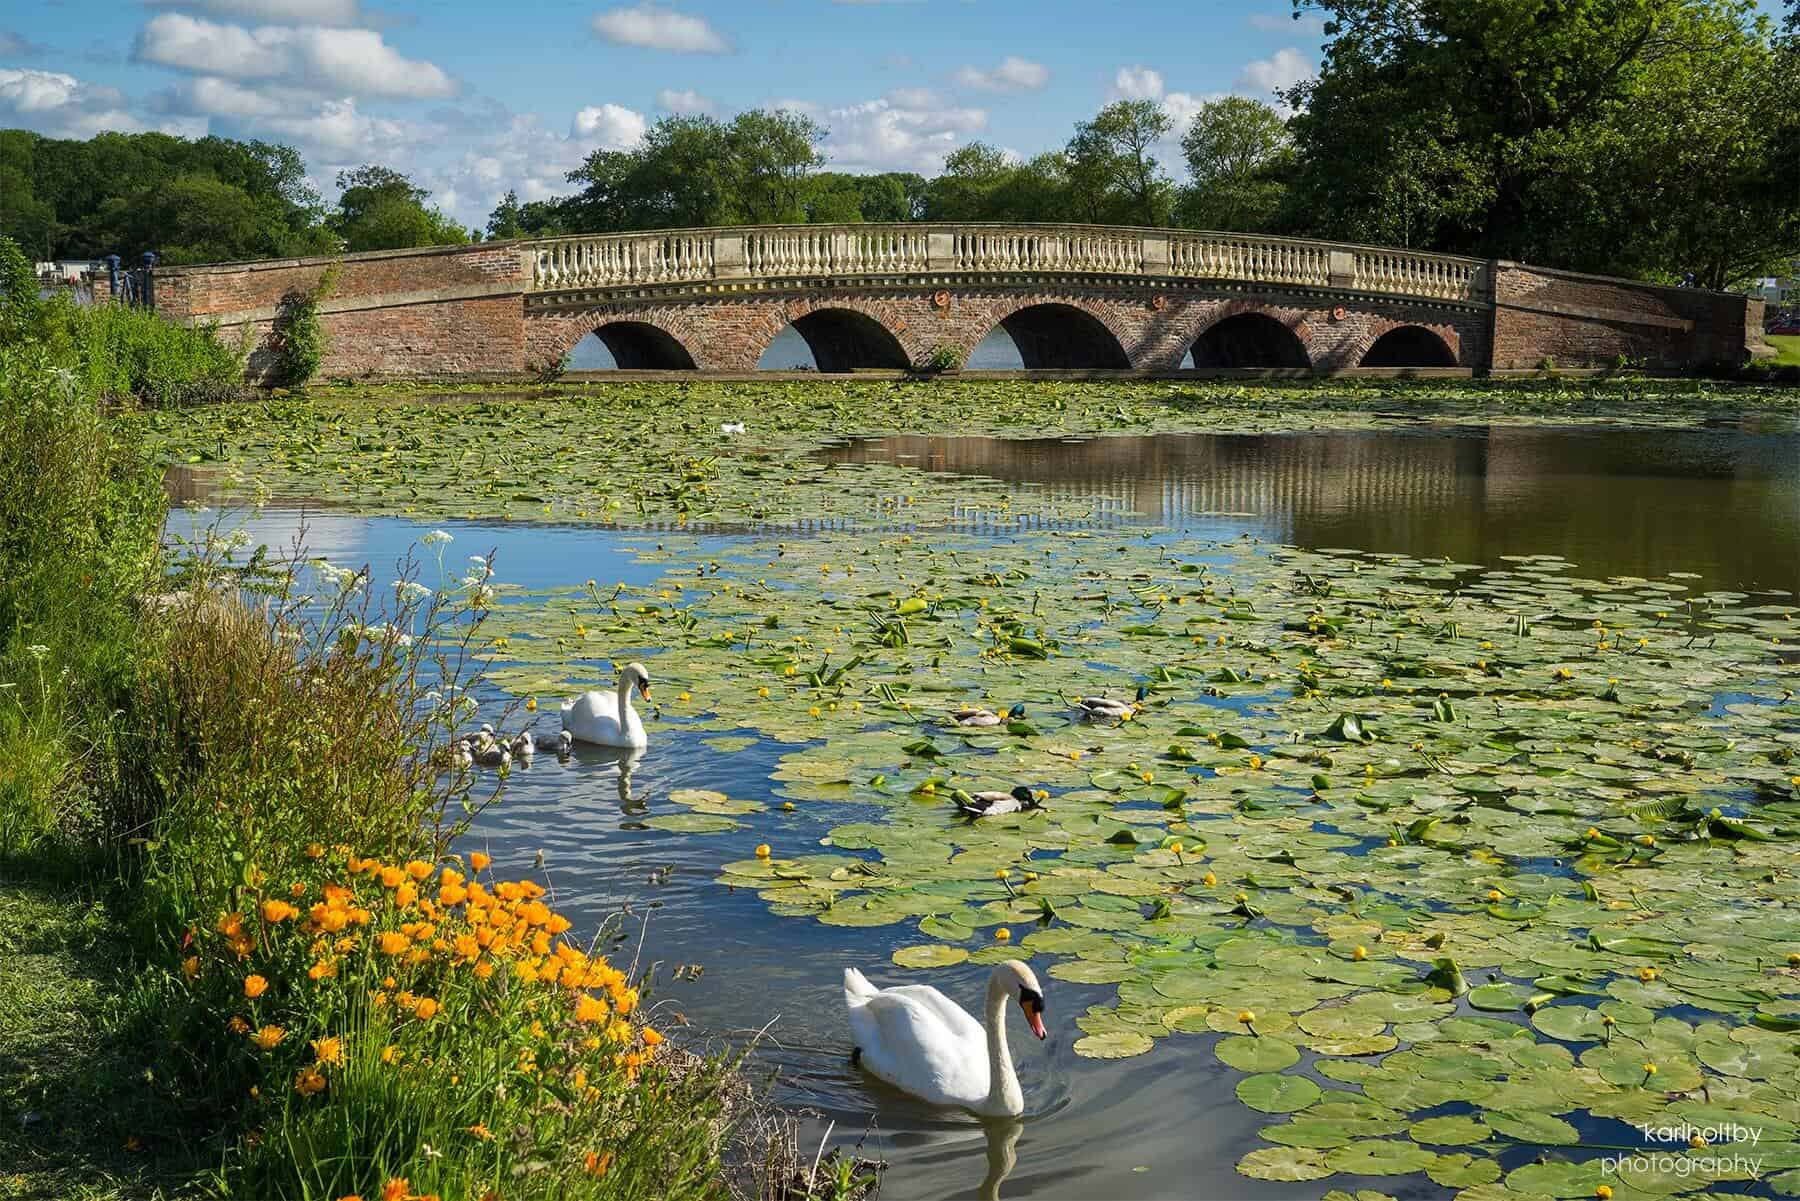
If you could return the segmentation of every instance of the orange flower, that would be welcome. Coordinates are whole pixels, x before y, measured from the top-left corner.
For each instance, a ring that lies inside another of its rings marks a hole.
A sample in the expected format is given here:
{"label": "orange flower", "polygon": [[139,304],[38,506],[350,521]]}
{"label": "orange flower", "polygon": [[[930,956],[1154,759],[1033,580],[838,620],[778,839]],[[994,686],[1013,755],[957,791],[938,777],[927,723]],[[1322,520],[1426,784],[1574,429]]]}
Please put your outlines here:
{"label": "orange flower", "polygon": [[264,902],[261,909],[263,919],[272,924],[279,923],[295,916],[298,912],[295,906],[285,901],[277,899],[271,899]]}
{"label": "orange flower", "polygon": [[266,1051],[272,1049],[283,1041],[287,1032],[281,1027],[273,1025],[265,1025],[250,1036],[253,1042],[261,1049]]}
{"label": "orange flower", "polygon": [[294,1087],[295,1092],[303,1096],[311,1096],[323,1090],[327,1085],[324,1077],[315,1066],[310,1066],[297,1073]]}
{"label": "orange flower", "polygon": [[476,1138],[483,1141],[491,1140],[492,1134],[488,1127],[483,1123],[479,1122],[468,1127],[467,1131]]}
{"label": "orange flower", "polygon": [[408,862],[405,867],[406,872],[416,881],[423,881],[431,874],[432,868],[430,864],[424,861],[415,859]]}
{"label": "orange flower", "polygon": [[245,996],[253,999],[259,997],[265,993],[268,987],[268,983],[264,977],[254,974],[246,977],[243,983],[243,991]]}
{"label": "orange flower", "polygon": [[199,974],[200,966],[198,957],[190,956],[182,960],[181,967],[183,973],[189,981],[196,979]]}
{"label": "orange flower", "polygon": [[415,1016],[421,1020],[428,1020],[435,1016],[439,1009],[439,1003],[430,997],[420,999],[414,1009]]}
{"label": "orange flower", "polygon": [[470,854],[470,861],[472,868],[476,871],[486,870],[491,863],[491,857],[486,853],[479,851],[475,851]]}
{"label": "orange flower", "polygon": [[409,1180],[405,1178],[392,1178],[385,1183],[381,1196],[381,1201],[405,1201],[409,1194]]}
{"label": "orange flower", "polygon": [[597,1155],[592,1152],[587,1153],[584,1161],[585,1169],[589,1174],[598,1177],[604,1176],[608,1170],[613,1156],[613,1152],[609,1151],[602,1155]]}
{"label": "orange flower", "polygon": [[303,882],[295,881],[290,884],[288,889],[290,896],[297,898],[304,896],[306,891],[306,886]]}
{"label": "orange flower", "polygon": [[230,913],[222,913],[215,923],[215,929],[221,934],[229,938],[237,936],[241,932],[242,926],[242,916],[234,911]]}
{"label": "orange flower", "polygon": [[608,1014],[607,1007],[604,1002],[600,1001],[588,994],[583,994],[578,998],[575,1013],[576,1020],[585,1023],[591,1023],[605,1020]]}
{"label": "orange flower", "polygon": [[343,1066],[345,1062],[341,1041],[338,1037],[326,1037],[310,1041],[317,1063],[332,1066]]}
{"label": "orange flower", "polygon": [[241,1016],[233,1015],[227,1024],[229,1030],[233,1033],[246,1033],[249,1029],[248,1023]]}
{"label": "orange flower", "polygon": [[642,1039],[646,1046],[655,1047],[664,1041],[664,1037],[656,1030],[646,1027],[641,1032]]}
{"label": "orange flower", "polygon": [[383,886],[390,889],[398,887],[405,877],[404,872],[400,868],[392,866],[383,866],[380,870],[380,879]]}
{"label": "orange flower", "polygon": [[318,843],[311,843],[306,847],[305,852],[308,857],[315,860],[323,857],[325,853],[324,847]]}
{"label": "orange flower", "polygon": [[396,931],[382,931],[379,937],[380,950],[386,955],[395,956],[404,952],[411,944],[411,940],[403,933]]}

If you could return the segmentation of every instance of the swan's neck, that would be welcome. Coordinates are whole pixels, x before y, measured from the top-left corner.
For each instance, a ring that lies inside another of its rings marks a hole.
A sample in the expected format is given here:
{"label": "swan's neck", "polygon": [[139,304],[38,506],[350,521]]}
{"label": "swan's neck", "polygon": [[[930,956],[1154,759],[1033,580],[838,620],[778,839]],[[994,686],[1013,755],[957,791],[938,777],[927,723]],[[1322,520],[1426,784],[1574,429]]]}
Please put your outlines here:
{"label": "swan's neck", "polygon": [[631,699],[633,685],[630,679],[622,677],[617,686],[617,711],[620,728],[625,730],[637,720]]}
{"label": "swan's neck", "polygon": [[1023,1112],[1023,1098],[1008,1046],[1006,1030],[1006,1008],[1010,995],[1010,989],[1006,982],[997,978],[990,985],[987,999],[985,1024],[987,1036],[990,1073],[990,1088],[986,1109],[988,1113],[1016,1115]]}

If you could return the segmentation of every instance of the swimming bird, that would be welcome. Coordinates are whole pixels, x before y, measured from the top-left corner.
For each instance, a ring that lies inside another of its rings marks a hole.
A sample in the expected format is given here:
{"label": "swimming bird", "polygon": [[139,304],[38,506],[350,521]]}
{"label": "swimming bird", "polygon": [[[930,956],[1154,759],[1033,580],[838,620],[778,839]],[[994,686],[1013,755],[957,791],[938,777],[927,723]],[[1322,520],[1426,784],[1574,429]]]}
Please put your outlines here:
{"label": "swimming bird", "polygon": [[1024,704],[1015,704],[1007,713],[1003,715],[979,706],[967,706],[954,710],[951,715],[956,725],[964,728],[997,726],[1007,721],[1024,719],[1025,713]]}
{"label": "swimming bird", "polygon": [[878,991],[856,968],[844,968],[844,996],[854,1043],[853,1060],[878,1078],[932,1104],[963,1108],[984,1116],[1016,1116],[1024,1112],[1024,1101],[1006,1040],[1005,1020],[1008,998],[1015,997],[1031,1031],[1039,1040],[1045,1039],[1043,990],[1026,964],[1013,959],[994,966],[988,981],[984,1025],[934,987],[913,984]]}
{"label": "swimming bird", "polygon": [[729,422],[720,424],[720,433],[727,436],[740,435],[746,433],[746,427],[744,422],[740,421],[735,423]]}
{"label": "swimming bird", "polygon": [[1081,711],[1086,720],[1104,719],[1125,720],[1134,715],[1142,705],[1147,695],[1147,686],[1140,684],[1137,689],[1134,702],[1128,703],[1104,696],[1091,696],[1076,698],[1071,703],[1072,707]]}
{"label": "swimming bird", "polygon": [[546,733],[537,733],[534,738],[537,749],[554,751],[559,758],[566,757],[571,753],[573,740],[571,733],[565,729],[554,734]]}
{"label": "swimming bird", "polygon": [[1018,786],[1007,792],[997,791],[982,791],[971,794],[958,789],[951,793],[952,799],[965,815],[976,818],[1026,811],[1041,807],[1046,794],[1040,794],[1025,786]]}
{"label": "swimming bird", "polygon": [[649,674],[640,663],[627,664],[619,675],[614,697],[611,701],[602,691],[592,690],[563,703],[561,710],[563,729],[573,740],[611,747],[644,748],[647,744],[647,737],[641,720],[632,705],[631,696],[635,688],[648,700],[651,693]]}
{"label": "swimming bird", "polygon": [[475,764],[486,767],[510,767],[513,757],[510,749],[504,744],[491,739],[470,748],[470,753]]}
{"label": "swimming bird", "polygon": [[536,750],[535,740],[529,730],[523,730],[508,743],[508,748],[514,759],[522,760],[528,766]]}

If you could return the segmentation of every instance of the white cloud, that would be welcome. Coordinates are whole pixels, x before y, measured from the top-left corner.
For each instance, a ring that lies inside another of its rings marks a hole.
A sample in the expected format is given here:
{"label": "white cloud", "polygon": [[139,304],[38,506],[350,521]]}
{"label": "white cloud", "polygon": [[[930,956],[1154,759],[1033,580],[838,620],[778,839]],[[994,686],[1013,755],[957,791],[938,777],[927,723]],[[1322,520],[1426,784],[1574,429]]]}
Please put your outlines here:
{"label": "white cloud", "polygon": [[1016,56],[1008,55],[993,69],[984,71],[973,66],[963,66],[954,73],[953,78],[958,85],[984,91],[1003,92],[1036,91],[1046,86],[1051,78],[1047,66]]}
{"label": "white cloud", "polygon": [[907,170],[932,173],[940,169],[945,155],[986,127],[988,114],[983,108],[911,104],[922,98],[910,90],[853,105],[826,109],[812,102],[788,99],[772,102],[772,107],[790,109],[812,117],[830,130],[823,146],[833,169],[856,171]]}
{"label": "white cloud", "polygon": [[616,150],[630,149],[642,139],[648,125],[643,114],[616,104],[607,103],[601,105],[584,107],[575,114],[571,126],[571,137],[579,137],[601,149]]}
{"label": "white cloud", "polygon": [[93,85],[63,73],[0,67],[0,124],[27,128],[55,137],[86,139],[102,131],[139,132],[148,126],[127,110],[124,98],[116,89]]}
{"label": "white cloud", "polygon": [[1291,34],[1296,33],[1301,35],[1323,37],[1325,20],[1316,14],[1298,15],[1287,13],[1273,13],[1255,12],[1248,15],[1247,22],[1250,27],[1261,32]]}
{"label": "white cloud", "polygon": [[1121,67],[1115,75],[1114,90],[1116,97],[1131,100],[1156,100],[1162,97],[1164,90],[1164,79],[1160,72],[1146,66],[1133,65]]}
{"label": "white cloud", "polygon": [[702,114],[711,112],[715,105],[711,99],[692,90],[678,90],[663,88],[657,94],[658,106],[668,112],[680,114]]}
{"label": "white cloud", "polygon": [[260,123],[264,128],[298,144],[317,171],[321,159],[328,170],[373,161],[408,157],[426,130],[411,122],[376,116],[360,111],[354,98],[324,101],[315,112],[268,117]]}
{"label": "white cloud", "polygon": [[402,98],[452,97],[460,90],[456,82],[432,62],[404,58],[374,30],[267,26],[254,28],[216,23],[173,12],[156,15],[138,33],[133,58],[197,74],[236,79],[255,79],[302,88],[317,94]]}
{"label": "white cloud", "polygon": [[1267,59],[1253,61],[1245,66],[1234,86],[1234,91],[1273,103],[1277,101],[1275,93],[1316,75],[1316,65],[1303,51],[1293,48],[1283,48]]}
{"label": "white cloud", "polygon": [[728,43],[703,19],[660,7],[647,0],[632,7],[619,7],[595,14],[590,22],[593,32],[601,38],[622,45],[686,53],[723,53],[730,49]]}
{"label": "white cloud", "polygon": [[368,17],[357,0],[144,0],[152,6],[187,9],[229,19],[290,25],[351,26],[367,23]]}

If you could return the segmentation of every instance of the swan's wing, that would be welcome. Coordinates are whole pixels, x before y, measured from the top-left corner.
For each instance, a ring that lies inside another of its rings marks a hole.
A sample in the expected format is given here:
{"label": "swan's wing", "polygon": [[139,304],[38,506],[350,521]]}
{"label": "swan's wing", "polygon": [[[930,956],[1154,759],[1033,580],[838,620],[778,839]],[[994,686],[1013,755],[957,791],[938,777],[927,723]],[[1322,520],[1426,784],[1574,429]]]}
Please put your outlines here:
{"label": "swan's wing", "polygon": [[941,1105],[977,1106],[986,1099],[990,1087],[985,1031],[975,1020],[936,990],[924,985],[884,990],[850,1012],[863,1064],[875,1075],[913,1095]]}

